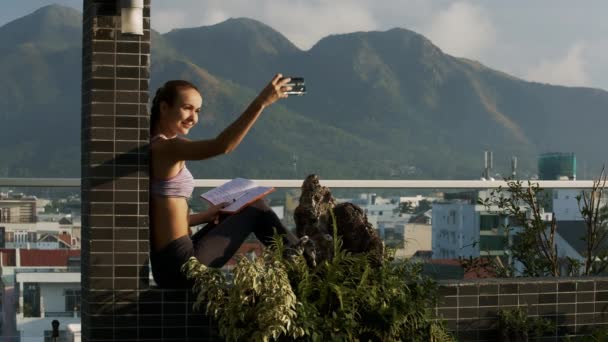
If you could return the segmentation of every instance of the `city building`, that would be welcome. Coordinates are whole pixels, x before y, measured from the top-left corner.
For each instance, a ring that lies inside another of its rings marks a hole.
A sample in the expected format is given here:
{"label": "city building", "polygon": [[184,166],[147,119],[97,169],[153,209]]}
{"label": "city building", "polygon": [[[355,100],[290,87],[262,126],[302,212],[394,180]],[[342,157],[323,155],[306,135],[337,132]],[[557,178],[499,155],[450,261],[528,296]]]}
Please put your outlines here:
{"label": "city building", "polygon": [[0,223],[0,248],[15,249],[15,248],[30,249],[80,249],[80,221],[75,224],[67,220],[60,220],[54,221],[30,223]]}
{"label": "city building", "polygon": [[403,232],[404,244],[404,248],[401,250],[397,250],[397,257],[401,257],[408,258],[413,256],[420,251],[428,251],[432,250],[432,224],[423,223],[409,222],[403,226],[404,234]]}
{"label": "city building", "polygon": [[21,341],[45,341],[44,336],[50,336],[51,322],[57,319],[60,323],[60,338],[65,335],[68,324],[80,323],[80,298],[81,294],[80,273],[80,250],[41,250],[5,249],[0,251],[0,257],[2,276],[3,308],[4,318],[12,318],[12,324],[7,323],[2,326],[6,337],[7,331],[13,330],[15,335],[20,336]]}
{"label": "city building", "polygon": [[551,191],[553,195],[552,202],[552,209],[557,221],[575,221],[582,220],[582,218],[576,197],[581,194],[580,190],[572,189],[555,189]]}
{"label": "city building", "polygon": [[81,295],[80,278],[80,270],[61,269],[55,268],[38,268],[36,269],[16,269],[15,274],[15,292],[18,297],[18,307],[16,315],[16,327],[21,339],[29,341],[34,338],[42,341],[46,340],[51,336],[52,328],[51,322],[55,320],[60,321],[60,338],[65,339],[68,324],[80,324]]}
{"label": "city building", "polygon": [[36,222],[37,199],[33,196],[26,196],[22,194],[4,193],[0,193],[0,224],[7,223],[32,223]]}
{"label": "city building", "polygon": [[[556,219],[557,229],[562,245],[560,246],[562,250],[559,255],[567,255],[571,258],[579,261],[584,262],[587,251],[587,245],[586,241],[587,235],[587,225],[581,213],[581,209],[585,205],[582,199],[579,207],[577,197],[582,195],[582,191],[575,189],[557,189],[553,190],[552,207]],[[608,197],[598,198],[600,211],[608,205]],[[598,247],[602,249],[608,248],[608,241],[598,241]]]}
{"label": "city building", "polygon": [[[480,219],[480,213],[486,209],[481,206],[455,201],[448,203],[437,202],[433,204],[432,217],[432,255],[433,259],[452,259],[471,256],[476,257],[480,255],[480,246],[478,246],[481,234]],[[494,227],[498,229],[498,224]]]}
{"label": "city building", "polygon": [[539,180],[576,180],[576,157],[574,153],[553,152],[555,153],[543,153],[538,158],[538,164]]}
{"label": "city building", "polygon": [[[504,257],[508,244],[513,243],[515,237],[523,228],[514,224],[514,220],[509,217],[499,214],[498,208],[466,203],[450,203],[435,203],[433,207],[432,244],[432,259],[451,259],[475,257]],[[564,260],[571,259],[583,262],[585,244],[582,239],[586,230],[584,222],[580,221],[557,221],[555,240],[555,247],[559,258]],[[542,218],[549,229],[554,213],[541,212]],[[516,270],[522,271],[524,267],[516,262],[514,265]],[[566,265],[561,270],[564,274],[568,271]],[[523,206],[521,210],[527,210]],[[608,247],[608,243],[604,244]]]}
{"label": "city building", "polygon": [[[517,233],[518,227],[510,223],[510,218],[500,214],[499,207],[488,207],[484,205],[472,204],[467,201],[454,200],[450,202],[439,202],[433,204],[432,217],[432,243],[433,259],[450,259],[462,257],[497,256],[503,256],[506,245],[513,234]],[[550,214],[544,214],[545,221],[549,221]],[[509,237],[505,227],[509,227]]]}
{"label": "city building", "polygon": [[396,199],[398,203],[409,203],[414,207],[418,207],[420,202],[424,200],[431,201],[436,200],[436,198],[431,198],[425,197],[421,195],[417,195],[415,196],[400,196],[396,198],[394,199]]}

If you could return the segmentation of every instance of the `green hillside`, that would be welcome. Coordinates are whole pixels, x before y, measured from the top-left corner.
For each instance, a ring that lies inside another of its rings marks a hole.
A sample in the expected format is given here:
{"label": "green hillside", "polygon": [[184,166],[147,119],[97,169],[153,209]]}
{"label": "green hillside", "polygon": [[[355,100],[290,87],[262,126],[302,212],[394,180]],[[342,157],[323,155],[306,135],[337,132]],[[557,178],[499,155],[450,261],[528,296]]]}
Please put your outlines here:
{"label": "green hillside", "polygon": [[[204,104],[200,126],[191,131],[194,138],[213,137],[238,115],[275,72],[305,77],[309,91],[307,95],[282,101],[265,112],[235,153],[207,161],[190,163],[198,178],[223,178],[237,176],[256,178],[302,178],[313,171],[325,178],[400,178],[471,179],[480,177],[484,150],[494,150],[496,171],[506,173],[512,154],[519,157],[520,175],[536,173],[536,155],[542,151],[575,151],[580,164],[585,163],[590,170],[599,169],[605,158],[601,143],[602,131],[608,119],[604,112],[608,104],[608,92],[596,89],[559,87],[523,81],[469,60],[447,56],[426,38],[414,32],[398,28],[383,32],[358,32],[325,37],[308,51],[299,50],[289,40],[269,26],[251,19],[240,18],[205,27],[175,30],[163,35],[153,31],[151,92],[168,79],[189,79],[201,87]],[[0,28],[0,91],[7,96],[0,97],[0,177],[42,176],[49,177],[78,177],[80,170],[80,78],[81,14],[74,10],[58,6],[48,6]]]}

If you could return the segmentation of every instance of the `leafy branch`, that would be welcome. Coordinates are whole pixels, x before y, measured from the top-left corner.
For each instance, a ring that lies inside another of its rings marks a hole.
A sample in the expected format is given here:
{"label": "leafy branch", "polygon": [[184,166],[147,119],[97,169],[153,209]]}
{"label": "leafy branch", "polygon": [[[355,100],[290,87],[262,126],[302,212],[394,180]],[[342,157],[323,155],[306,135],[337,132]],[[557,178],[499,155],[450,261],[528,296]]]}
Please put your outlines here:
{"label": "leafy branch", "polygon": [[490,197],[480,200],[480,204],[484,205],[491,210],[495,210],[502,216],[508,218],[508,223],[504,226],[507,237],[514,233],[513,241],[509,243],[506,249],[511,257],[523,265],[523,275],[533,277],[550,275],[555,276],[560,276],[560,260],[558,256],[556,243],[557,223],[553,214],[550,223],[545,220],[544,211],[543,191],[538,184],[527,181],[526,186],[521,180],[507,180],[507,188],[500,187],[491,193]]}
{"label": "leafy branch", "polygon": [[599,178],[593,182],[592,188],[589,192],[583,191],[580,195],[576,196],[578,207],[586,227],[586,234],[583,238],[586,244],[584,267],[584,275],[600,274],[605,271],[608,266],[608,252],[605,247],[608,236],[608,209],[603,201],[604,197],[607,177],[604,166],[600,174]]}

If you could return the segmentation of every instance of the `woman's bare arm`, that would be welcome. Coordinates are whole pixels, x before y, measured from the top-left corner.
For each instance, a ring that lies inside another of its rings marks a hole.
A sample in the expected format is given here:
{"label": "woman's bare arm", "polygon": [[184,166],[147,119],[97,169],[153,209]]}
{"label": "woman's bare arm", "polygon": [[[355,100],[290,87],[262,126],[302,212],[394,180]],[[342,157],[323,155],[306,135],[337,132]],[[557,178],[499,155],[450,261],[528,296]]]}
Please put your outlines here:
{"label": "woman's bare arm", "polygon": [[188,220],[189,226],[195,226],[204,223],[209,223],[217,220],[220,214],[220,210],[227,206],[229,203],[220,203],[220,204],[213,206],[202,212],[194,214],[189,214]]}
{"label": "woman's bare arm", "polygon": [[212,222],[215,217],[206,212],[199,212],[201,213],[191,214],[189,215],[188,220],[189,226],[193,226],[200,225],[200,224]]}
{"label": "woman's bare arm", "polygon": [[272,80],[238,118],[226,128],[214,139],[192,141],[185,139],[172,139],[161,142],[154,147],[156,153],[162,154],[163,156],[177,161],[182,160],[203,160],[214,156],[231,152],[238,146],[256,121],[264,109],[280,98],[288,97],[283,92],[289,90],[289,86],[282,90],[283,85],[287,83],[289,79],[281,79],[281,75],[277,74]]}

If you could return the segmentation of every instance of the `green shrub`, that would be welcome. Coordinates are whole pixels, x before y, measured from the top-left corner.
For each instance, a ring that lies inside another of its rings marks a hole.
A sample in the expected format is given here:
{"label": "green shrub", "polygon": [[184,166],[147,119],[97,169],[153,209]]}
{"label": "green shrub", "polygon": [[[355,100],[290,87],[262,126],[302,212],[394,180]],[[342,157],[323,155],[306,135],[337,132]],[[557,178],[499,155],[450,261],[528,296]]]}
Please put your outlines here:
{"label": "green shrub", "polygon": [[519,307],[515,309],[505,310],[500,310],[499,315],[499,319],[500,341],[527,341],[529,337],[541,337],[545,334],[555,330],[555,324],[545,318],[539,317],[529,317],[523,308]]}
{"label": "green shrub", "polygon": [[422,275],[421,264],[404,261],[395,261],[388,255],[378,267],[374,267],[369,256],[364,254],[354,255],[342,249],[342,243],[336,234],[337,229],[334,223],[334,247],[336,252],[332,259],[318,265],[313,269],[309,268],[303,256],[287,259],[283,257],[284,246],[278,237],[273,246],[265,249],[262,256],[252,260],[242,257],[235,266],[233,279],[229,282],[220,270],[205,267],[193,257],[183,268],[189,278],[195,281],[194,290],[197,294],[195,309],[202,308],[217,321],[221,335],[229,341],[251,340],[258,341],[280,340],[284,339],[308,341],[402,341],[448,341],[452,340],[443,325],[433,315],[436,299],[436,285],[433,280]]}

